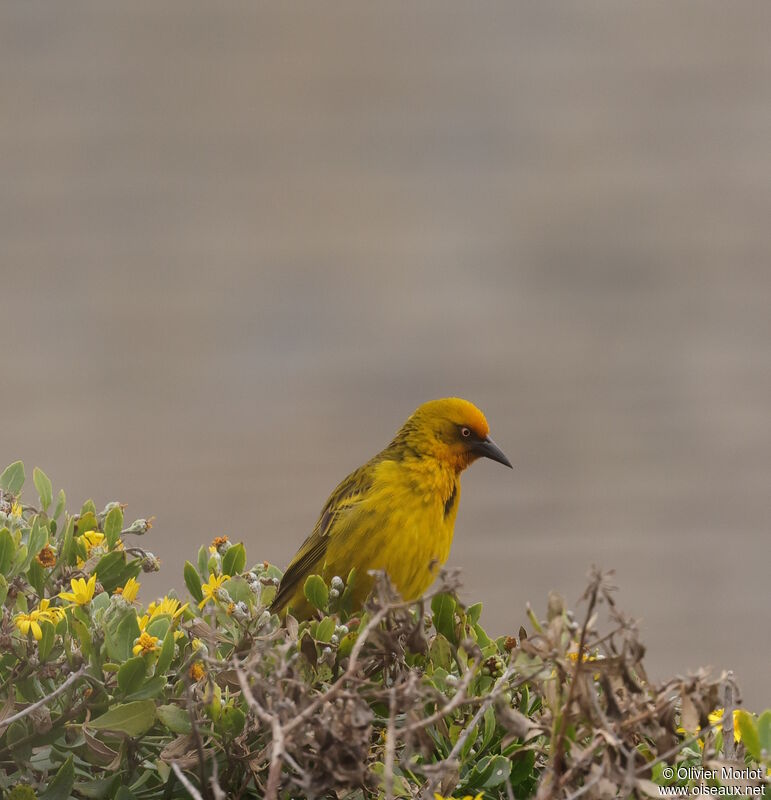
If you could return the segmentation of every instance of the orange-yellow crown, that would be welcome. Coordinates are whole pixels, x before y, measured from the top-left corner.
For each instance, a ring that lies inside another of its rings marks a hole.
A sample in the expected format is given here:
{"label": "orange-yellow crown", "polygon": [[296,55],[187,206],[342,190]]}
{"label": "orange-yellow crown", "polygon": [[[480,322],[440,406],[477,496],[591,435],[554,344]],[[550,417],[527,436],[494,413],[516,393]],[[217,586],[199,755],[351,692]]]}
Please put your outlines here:
{"label": "orange-yellow crown", "polygon": [[467,426],[482,439],[489,435],[489,426],[483,412],[469,401],[455,397],[450,397],[427,402],[421,405],[411,417],[427,420],[441,419],[449,421],[458,426]]}

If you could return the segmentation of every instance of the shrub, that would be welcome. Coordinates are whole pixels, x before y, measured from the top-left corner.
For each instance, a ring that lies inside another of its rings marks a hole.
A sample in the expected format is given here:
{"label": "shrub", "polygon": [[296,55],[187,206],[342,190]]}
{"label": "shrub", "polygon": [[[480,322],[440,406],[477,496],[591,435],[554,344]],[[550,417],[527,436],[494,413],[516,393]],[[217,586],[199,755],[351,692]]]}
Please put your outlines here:
{"label": "shrub", "polygon": [[[219,536],[184,567],[188,599],[169,594],[142,607],[138,599],[140,573],[159,569],[158,560],[135,541],[151,529],[151,519],[125,523],[123,505],[110,502],[100,511],[88,500],[75,515],[66,514],[64,491],[54,499],[50,480],[37,468],[33,474],[38,506],[21,504],[24,466],[16,461],[0,475],[0,602],[3,608],[0,672],[0,787],[8,798],[230,798],[267,797],[406,798],[456,795],[483,798],[659,795],[659,785],[697,786],[705,766],[744,766],[738,780],[760,787],[770,762],[771,710],[758,717],[741,710],[726,714],[719,707],[736,692],[726,675],[714,681],[701,673],[656,684],[647,679],[635,624],[617,609],[607,575],[592,572],[580,623],[553,594],[544,621],[529,609],[525,628],[494,639],[481,626],[481,604],[466,607],[456,598],[456,577],[445,573],[438,589],[415,604],[400,601],[383,575],[365,610],[352,614],[347,603],[356,575],[338,576],[328,587],[319,575],[307,579],[304,593],[318,613],[311,621],[281,620],[267,610],[282,573],[264,561],[247,568],[246,548]],[[599,629],[599,609],[606,609],[608,631]]]}

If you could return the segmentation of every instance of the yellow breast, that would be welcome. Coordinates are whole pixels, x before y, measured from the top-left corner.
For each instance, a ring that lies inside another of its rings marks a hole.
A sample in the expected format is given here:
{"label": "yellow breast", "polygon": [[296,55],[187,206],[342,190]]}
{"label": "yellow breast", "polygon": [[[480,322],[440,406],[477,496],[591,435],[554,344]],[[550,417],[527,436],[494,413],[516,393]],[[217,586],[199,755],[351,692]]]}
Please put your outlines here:
{"label": "yellow breast", "polygon": [[431,585],[439,569],[449,557],[460,492],[459,478],[455,472],[425,460],[410,462],[388,460],[378,464],[373,488],[351,514],[350,519],[330,540],[323,572],[327,581],[337,574],[344,579],[353,566],[357,571],[354,599],[355,603],[363,602],[371,589],[373,580],[367,573],[371,570],[385,570],[404,599],[416,599]]}

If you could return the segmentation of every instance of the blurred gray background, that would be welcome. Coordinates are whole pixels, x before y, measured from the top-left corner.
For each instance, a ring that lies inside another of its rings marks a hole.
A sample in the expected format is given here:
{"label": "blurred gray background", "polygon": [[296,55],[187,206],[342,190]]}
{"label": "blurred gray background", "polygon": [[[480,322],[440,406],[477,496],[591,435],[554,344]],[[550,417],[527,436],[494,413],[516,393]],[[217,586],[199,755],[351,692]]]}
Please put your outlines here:
{"label": "blurred gray background", "polygon": [[750,706],[768,705],[771,662],[771,424],[771,5],[751,3],[284,4],[160,2],[50,4],[24,1],[0,6],[0,307],[3,351],[0,461],[42,466],[76,507],[86,498],[127,501],[129,517],[157,515],[148,545],[163,560],[163,572],[143,579],[144,601],[181,579],[182,562],[216,534],[246,541],[250,559],[287,563],[337,481],[380,448],[420,401],[455,393],[479,404],[516,470],[482,462],[467,472],[450,565],[464,569],[466,598],[484,600],[487,625],[497,633],[517,630],[529,599],[542,613],[549,588],[576,602],[591,562],[617,570],[621,606],[641,620],[654,676],[710,665],[735,668]]}

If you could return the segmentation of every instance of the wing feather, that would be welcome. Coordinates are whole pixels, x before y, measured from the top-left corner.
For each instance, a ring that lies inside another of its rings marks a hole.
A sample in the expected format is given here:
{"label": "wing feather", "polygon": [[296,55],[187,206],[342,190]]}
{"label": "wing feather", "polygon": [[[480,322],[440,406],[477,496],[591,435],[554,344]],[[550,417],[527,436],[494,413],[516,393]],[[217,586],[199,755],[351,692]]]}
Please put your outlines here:
{"label": "wing feather", "polygon": [[381,458],[377,457],[352,473],[338,485],[326,503],[313,529],[288,566],[281,580],[278,591],[270,609],[274,613],[280,612],[303,585],[308,576],[321,573],[330,539],[339,520],[357,506],[361,499],[370,489],[373,483],[374,465]]}

